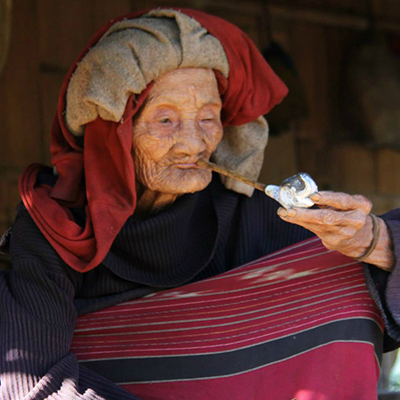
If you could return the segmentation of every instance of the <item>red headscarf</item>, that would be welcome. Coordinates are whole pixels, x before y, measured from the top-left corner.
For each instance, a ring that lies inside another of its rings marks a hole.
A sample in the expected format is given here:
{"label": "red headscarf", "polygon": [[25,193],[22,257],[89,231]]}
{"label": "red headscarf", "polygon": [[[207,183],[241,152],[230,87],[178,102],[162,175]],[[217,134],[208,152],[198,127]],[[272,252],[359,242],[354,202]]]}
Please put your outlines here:
{"label": "red headscarf", "polygon": [[[129,98],[121,124],[99,118],[85,126],[84,149],[77,143],[76,139],[67,129],[64,121],[65,97],[70,78],[77,66],[77,62],[82,59],[89,50],[106,32],[115,23],[123,19],[136,19],[149,11],[146,10],[121,17],[111,21],[94,35],[84,50],[70,69],[61,90],[51,133],[51,144],[52,162],[58,173],[58,179],[54,187],[36,184],[37,175],[44,167],[36,164],[27,167],[20,178],[19,187],[20,193],[25,206],[40,230],[63,260],[74,269],[81,272],[89,271],[101,263],[109,250],[115,238],[128,218],[133,214],[136,206],[135,173],[131,154],[132,142],[132,118],[141,106],[151,86],[135,98]],[[219,40],[225,51],[230,67],[229,78],[225,79],[218,71],[216,74],[223,104],[221,117],[224,125],[241,125],[247,123],[268,112],[286,96],[287,88],[271,69],[250,39],[240,29],[224,20],[195,10],[179,9],[179,11],[195,19],[211,34]],[[68,207],[85,207],[86,223],[82,229],[75,221]]]}

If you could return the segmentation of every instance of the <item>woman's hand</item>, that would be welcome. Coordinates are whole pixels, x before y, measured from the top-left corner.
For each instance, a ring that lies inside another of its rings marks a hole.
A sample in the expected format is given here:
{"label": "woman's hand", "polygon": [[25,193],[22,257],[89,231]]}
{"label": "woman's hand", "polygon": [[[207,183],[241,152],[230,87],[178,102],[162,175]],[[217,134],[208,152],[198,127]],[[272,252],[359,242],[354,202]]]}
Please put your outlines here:
{"label": "woman's hand", "polygon": [[[328,249],[338,251],[345,255],[355,258],[360,257],[366,253],[373,241],[373,223],[370,214],[373,203],[362,195],[351,195],[343,193],[325,191],[314,194],[311,198],[320,209],[292,208],[288,210],[279,207],[278,214],[285,221],[302,226],[316,234]],[[394,258],[391,240],[386,223],[377,217],[380,228],[379,240],[375,249],[365,261],[387,271],[391,271],[394,266]]]}

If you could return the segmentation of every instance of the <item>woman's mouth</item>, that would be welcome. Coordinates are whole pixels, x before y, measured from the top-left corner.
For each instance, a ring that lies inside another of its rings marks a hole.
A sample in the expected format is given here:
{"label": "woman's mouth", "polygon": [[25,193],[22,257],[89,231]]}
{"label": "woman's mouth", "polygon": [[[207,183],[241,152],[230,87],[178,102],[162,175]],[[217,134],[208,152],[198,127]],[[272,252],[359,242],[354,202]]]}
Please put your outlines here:
{"label": "woman's mouth", "polygon": [[199,169],[200,167],[195,163],[178,163],[174,166],[180,169]]}

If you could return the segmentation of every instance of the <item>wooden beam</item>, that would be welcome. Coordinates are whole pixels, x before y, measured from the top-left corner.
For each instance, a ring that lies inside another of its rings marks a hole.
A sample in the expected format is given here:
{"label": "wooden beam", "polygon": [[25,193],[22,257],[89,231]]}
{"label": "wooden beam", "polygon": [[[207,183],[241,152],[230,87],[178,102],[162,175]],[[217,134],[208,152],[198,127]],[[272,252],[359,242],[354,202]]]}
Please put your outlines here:
{"label": "wooden beam", "polygon": [[6,63],[9,48],[11,25],[11,18],[12,4],[12,0],[0,0],[0,75]]}
{"label": "wooden beam", "polygon": [[362,31],[369,29],[371,27],[378,30],[390,32],[400,33],[400,21],[377,19],[372,22],[366,17],[358,15],[350,15],[342,13],[329,12],[325,11],[285,6],[270,5],[269,8],[271,17],[281,18],[291,20],[323,25],[332,27],[350,29]]}

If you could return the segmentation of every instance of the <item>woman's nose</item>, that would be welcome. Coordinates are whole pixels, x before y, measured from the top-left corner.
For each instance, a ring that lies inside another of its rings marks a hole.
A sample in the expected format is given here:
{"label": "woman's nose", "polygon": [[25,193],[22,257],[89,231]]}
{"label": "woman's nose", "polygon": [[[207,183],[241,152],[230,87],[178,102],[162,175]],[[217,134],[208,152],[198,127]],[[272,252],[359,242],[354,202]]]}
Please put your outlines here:
{"label": "woman's nose", "polygon": [[203,130],[198,123],[195,119],[195,121],[186,121],[181,124],[181,127],[174,149],[177,154],[186,155],[197,155],[202,153],[207,150],[207,145],[205,139],[205,135]]}

